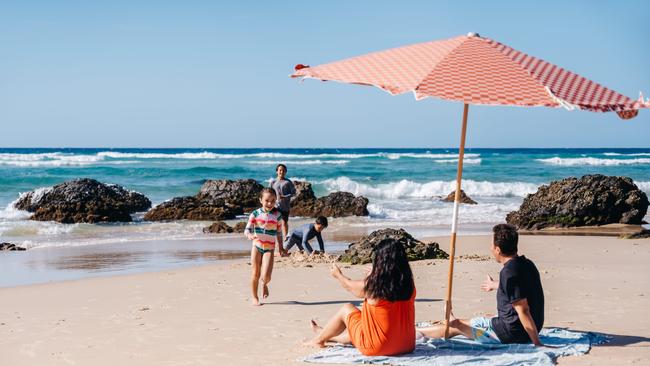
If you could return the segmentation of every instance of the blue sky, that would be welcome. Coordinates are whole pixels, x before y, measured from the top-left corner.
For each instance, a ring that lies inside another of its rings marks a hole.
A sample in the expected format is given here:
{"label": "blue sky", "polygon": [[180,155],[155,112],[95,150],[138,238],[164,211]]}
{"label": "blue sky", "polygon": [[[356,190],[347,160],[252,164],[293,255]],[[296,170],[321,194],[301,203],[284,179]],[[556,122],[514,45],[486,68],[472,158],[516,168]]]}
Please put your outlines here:
{"label": "blue sky", "polygon": [[[308,81],[301,84],[287,77],[297,62],[314,65],[369,52],[424,41],[448,38],[473,31],[576,72],[635,99],[642,90],[650,97],[650,43],[647,39],[650,21],[650,1],[578,1],[510,2],[466,1],[462,2],[424,1],[231,2],[203,1],[4,1],[0,5],[0,147],[452,147],[457,146],[462,104],[429,99],[417,103],[411,94],[393,97],[375,88]],[[542,108],[470,107],[468,147],[650,147],[650,110],[642,110],[638,118],[623,122],[616,115]]]}

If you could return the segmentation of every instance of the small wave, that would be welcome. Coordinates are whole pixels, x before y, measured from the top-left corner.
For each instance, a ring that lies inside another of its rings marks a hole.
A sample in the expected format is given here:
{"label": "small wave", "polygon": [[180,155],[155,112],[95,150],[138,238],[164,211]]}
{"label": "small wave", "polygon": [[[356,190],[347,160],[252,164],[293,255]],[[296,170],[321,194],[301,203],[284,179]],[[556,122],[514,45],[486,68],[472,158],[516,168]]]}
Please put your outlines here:
{"label": "small wave", "polygon": [[[122,159],[126,158],[149,159],[197,159],[201,160],[220,159],[327,159],[355,159],[379,157],[393,160],[403,158],[425,158],[430,159],[457,158],[458,154],[452,154],[448,153],[444,154],[430,153],[391,153],[387,152],[367,153],[329,153],[311,154],[268,152],[254,153],[217,153],[205,151],[204,152],[178,153],[138,153],[124,152],[104,151],[96,154],[101,158]],[[477,158],[481,154],[469,153],[464,155],[469,158]]]}
{"label": "small wave", "polygon": [[[347,191],[357,195],[363,195],[368,197],[394,199],[401,198],[429,198],[435,196],[440,196],[448,194],[455,189],[455,181],[432,181],[424,183],[420,183],[407,180],[376,185],[371,185],[354,181],[347,177],[340,177],[333,179],[328,179],[321,182],[329,191]],[[537,190],[538,184],[519,182],[496,182],[464,180],[462,189],[470,196],[497,197],[524,197],[528,194],[533,193]]]}
{"label": "small wave", "polygon": [[[458,154],[445,154],[423,153],[383,153],[380,155],[387,157],[388,159],[395,160],[402,158],[412,158],[435,159],[454,158],[458,159]],[[469,153],[464,155],[465,158],[477,158],[481,154]]]}
{"label": "small wave", "polygon": [[627,165],[650,164],[650,158],[622,159],[605,159],[589,157],[581,158],[568,158],[552,157],[554,158],[538,159],[535,160],[546,164],[562,166],[612,166]]}
{"label": "small wave", "polygon": [[347,164],[351,161],[347,160],[306,160],[304,161],[281,161],[283,162],[277,161],[252,161],[248,162],[249,164],[262,165],[275,165],[279,163],[283,163],[293,165],[321,165],[325,164],[336,165],[342,165]]}
{"label": "small wave", "polygon": [[608,156],[650,156],[650,153],[634,153],[626,154],[620,153],[610,152],[608,153],[603,153],[603,155]]}
{"label": "small wave", "polygon": [[89,165],[101,161],[103,158],[96,155],[80,155],[66,154],[59,152],[55,152],[53,153],[25,154],[7,153],[0,154],[0,165],[6,165],[22,167],[48,167],[71,166],[80,166]]}
{"label": "small wave", "polygon": [[[464,158],[463,161],[464,164],[481,164],[481,160],[482,161],[480,158],[470,159]],[[457,163],[458,161],[457,157],[456,159],[448,159],[434,160],[434,162],[439,163]]]}

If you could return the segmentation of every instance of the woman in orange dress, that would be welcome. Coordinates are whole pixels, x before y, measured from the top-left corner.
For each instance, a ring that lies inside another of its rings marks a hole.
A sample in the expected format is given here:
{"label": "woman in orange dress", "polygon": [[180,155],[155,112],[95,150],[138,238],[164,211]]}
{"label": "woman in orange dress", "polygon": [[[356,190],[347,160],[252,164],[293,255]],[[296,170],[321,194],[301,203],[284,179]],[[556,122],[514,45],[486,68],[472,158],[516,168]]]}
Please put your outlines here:
{"label": "woman in orange dress", "polygon": [[364,280],[352,280],[344,275],[338,266],[332,264],[331,275],[338,280],[342,287],[357,297],[364,299],[361,310],[350,303],[344,305],[322,329],[313,319],[310,324],[316,335],[308,344],[323,347],[327,341],[347,344],[351,343],[364,355],[373,356],[378,355],[387,356],[412,352],[415,347],[415,330],[414,326],[415,316],[414,302],[416,293],[412,272],[404,248],[400,243],[390,240],[384,240],[374,248],[372,269]]}

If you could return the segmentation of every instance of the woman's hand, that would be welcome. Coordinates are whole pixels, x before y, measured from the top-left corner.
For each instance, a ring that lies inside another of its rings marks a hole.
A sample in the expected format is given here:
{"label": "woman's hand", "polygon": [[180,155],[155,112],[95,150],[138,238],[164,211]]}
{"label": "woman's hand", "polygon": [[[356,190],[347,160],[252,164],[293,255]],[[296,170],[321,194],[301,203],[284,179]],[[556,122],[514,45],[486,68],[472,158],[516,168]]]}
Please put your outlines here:
{"label": "woman's hand", "polygon": [[333,277],[337,279],[341,276],[342,276],[342,272],[340,268],[335,264],[333,263],[330,269],[330,273]]}

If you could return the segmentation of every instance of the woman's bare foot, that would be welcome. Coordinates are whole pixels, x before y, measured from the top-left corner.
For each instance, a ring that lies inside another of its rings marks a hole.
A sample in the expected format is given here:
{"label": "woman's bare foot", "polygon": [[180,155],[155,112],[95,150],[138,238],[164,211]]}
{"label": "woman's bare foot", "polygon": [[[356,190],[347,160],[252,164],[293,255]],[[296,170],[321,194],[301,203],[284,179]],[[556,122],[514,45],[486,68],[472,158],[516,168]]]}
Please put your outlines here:
{"label": "woman's bare foot", "polygon": [[261,304],[258,298],[252,298],[251,301],[251,305],[254,306],[260,306]]}
{"label": "woman's bare foot", "polygon": [[263,292],[262,296],[265,300],[269,295],[269,290],[267,285],[265,283],[263,286]]}
{"label": "woman's bare foot", "polygon": [[316,347],[321,348],[325,348],[325,342],[320,341],[318,337],[313,338],[313,339],[303,342],[302,346]]}
{"label": "woman's bare foot", "polygon": [[310,319],[310,324],[313,332],[318,335],[322,330],[323,328],[320,326],[312,319],[311,321]]}

